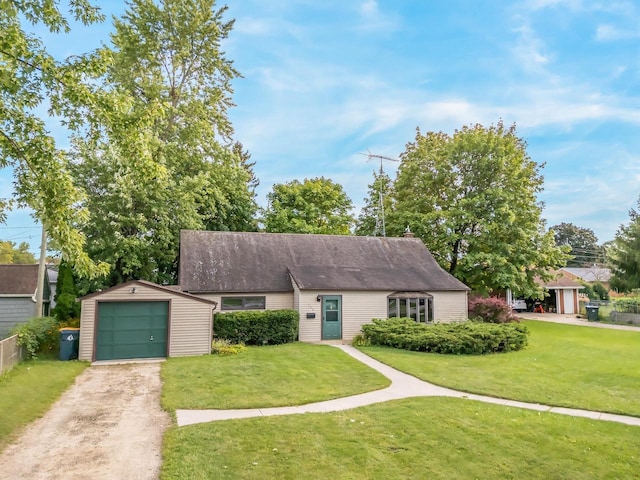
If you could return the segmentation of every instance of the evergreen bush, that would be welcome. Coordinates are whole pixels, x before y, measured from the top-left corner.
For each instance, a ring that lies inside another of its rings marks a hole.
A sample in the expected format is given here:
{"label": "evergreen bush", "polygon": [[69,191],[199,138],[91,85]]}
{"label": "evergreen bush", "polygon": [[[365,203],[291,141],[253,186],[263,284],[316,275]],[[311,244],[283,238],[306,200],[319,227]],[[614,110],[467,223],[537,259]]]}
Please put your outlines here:
{"label": "evergreen bush", "polygon": [[432,325],[417,323],[412,319],[406,318],[393,318],[391,319],[374,319],[372,323],[361,326],[364,338],[372,345],[385,346],[415,351],[449,354],[482,354],[504,352],[520,350],[526,346],[528,341],[528,331],[526,326],[516,323],[497,324],[474,321],[458,323],[444,323]]}
{"label": "evergreen bush", "polygon": [[237,344],[256,345],[279,344],[292,342],[296,340],[298,335],[299,313],[294,310],[252,310],[248,311],[219,312],[215,315],[213,328],[215,338],[225,339]]}

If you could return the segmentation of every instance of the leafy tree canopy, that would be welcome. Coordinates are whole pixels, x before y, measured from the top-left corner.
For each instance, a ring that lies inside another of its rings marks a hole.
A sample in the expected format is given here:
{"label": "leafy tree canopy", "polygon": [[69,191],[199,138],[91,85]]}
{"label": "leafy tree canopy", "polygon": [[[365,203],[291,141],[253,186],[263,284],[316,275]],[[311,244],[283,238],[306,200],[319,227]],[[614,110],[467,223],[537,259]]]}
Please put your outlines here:
{"label": "leafy tree canopy", "polygon": [[352,202],[344,191],[341,185],[323,177],[311,179],[306,179],[302,182],[295,180],[288,183],[274,185],[272,190],[268,195],[268,206],[264,213],[264,227],[267,232],[282,233],[304,233],[346,235],[350,233],[354,220],[350,212],[352,208]]}
{"label": "leafy tree canopy", "polygon": [[572,267],[579,267],[602,263],[604,262],[604,249],[598,245],[598,239],[591,229],[579,227],[571,223],[564,223],[564,222],[549,228],[554,234],[555,241],[557,245],[567,245],[571,247],[571,255],[574,257],[567,261],[567,266]]}
{"label": "leafy tree canopy", "polygon": [[481,125],[466,126],[450,135],[440,132],[417,133],[415,141],[408,144],[403,154],[393,192],[393,209],[389,216],[388,231],[398,236],[407,226],[422,239],[442,267],[478,292],[488,293],[507,288],[524,295],[540,294],[534,277],[549,278],[549,271],[565,265],[568,248],[556,247],[552,232],[546,232],[536,194],[542,190],[543,180],[539,165],[528,156],[525,142],[517,136],[515,125],[507,128],[500,122],[487,128]]}
{"label": "leafy tree canopy", "polygon": [[21,242],[17,247],[15,242],[9,241],[0,241],[0,264],[34,264],[38,262],[35,257],[29,250],[29,244],[25,242]]}
{"label": "leafy tree canopy", "polygon": [[[29,206],[34,212],[34,216],[46,224],[49,235],[65,257],[73,260],[78,271],[84,275],[95,276],[106,272],[107,265],[93,263],[84,250],[85,238],[74,225],[88,216],[86,210],[77,208],[83,193],[74,185],[68,169],[65,153],[57,148],[40,113],[48,107],[48,114],[60,116],[67,127],[74,131],[78,126],[77,118],[73,119],[67,116],[67,108],[73,105],[85,105],[94,101],[91,92],[84,80],[84,75],[88,70],[100,68],[100,57],[73,57],[60,61],[52,56],[36,33],[41,28],[55,34],[69,31],[69,21],[56,1],[44,0],[27,1],[0,2],[0,108],[0,167],[11,167],[14,173],[15,200],[18,206]],[[67,5],[72,19],[86,25],[103,20],[99,10],[86,0],[68,0]],[[15,203],[1,201],[0,211]],[[3,211],[0,220],[6,220]]]}
{"label": "leafy tree canopy", "polygon": [[[640,288],[640,215],[637,210],[632,208],[629,212],[630,222],[626,225],[621,225],[618,230],[612,244],[608,250],[609,261],[612,268],[612,276],[610,282],[611,287],[623,292],[627,292],[636,289]],[[640,197],[637,204],[640,211]]]}
{"label": "leafy tree canopy", "polygon": [[100,56],[111,59],[108,68],[97,78],[99,102],[82,113],[91,119],[90,128],[74,139],[74,170],[78,182],[88,193],[85,204],[91,217],[82,224],[92,257],[101,259],[112,267],[107,283],[113,285],[135,277],[158,282],[173,282],[176,276],[179,234],[180,229],[255,230],[255,180],[248,154],[239,143],[232,141],[233,128],[227,116],[227,109],[232,106],[230,82],[239,75],[219,47],[232,29],[234,22],[222,20],[227,7],[217,9],[214,0],[164,0],[158,4],[151,0],[131,0],[123,17],[115,20],[115,32],[112,36],[112,46],[103,48]]}

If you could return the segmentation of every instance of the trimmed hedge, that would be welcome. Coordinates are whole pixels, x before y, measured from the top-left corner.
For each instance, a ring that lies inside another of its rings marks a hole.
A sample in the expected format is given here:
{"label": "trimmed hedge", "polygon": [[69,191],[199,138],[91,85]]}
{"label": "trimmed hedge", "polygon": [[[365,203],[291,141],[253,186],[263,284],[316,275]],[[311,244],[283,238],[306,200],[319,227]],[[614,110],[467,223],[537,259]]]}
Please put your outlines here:
{"label": "trimmed hedge", "polygon": [[449,354],[482,354],[513,351],[519,350],[525,347],[528,341],[528,331],[526,326],[517,323],[495,324],[470,321],[461,323],[446,323],[431,325],[417,323],[409,318],[394,318],[390,319],[374,319],[372,323],[362,326],[364,340],[372,345],[385,346],[415,351]]}
{"label": "trimmed hedge", "polygon": [[249,345],[272,345],[292,342],[296,340],[298,335],[299,313],[294,310],[251,310],[247,311],[222,312],[215,315],[213,329],[215,338],[225,339],[237,344],[242,343]]}

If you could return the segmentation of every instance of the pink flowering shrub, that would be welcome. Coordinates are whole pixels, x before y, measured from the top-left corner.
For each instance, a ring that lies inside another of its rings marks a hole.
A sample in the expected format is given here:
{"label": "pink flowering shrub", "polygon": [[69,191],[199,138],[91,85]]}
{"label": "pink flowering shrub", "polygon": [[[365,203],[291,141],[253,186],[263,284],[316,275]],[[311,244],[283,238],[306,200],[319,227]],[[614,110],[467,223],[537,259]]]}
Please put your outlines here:
{"label": "pink flowering shrub", "polygon": [[511,308],[504,299],[495,296],[489,297],[478,297],[470,297],[468,308],[470,318],[479,320],[488,323],[506,323],[519,321],[514,316]]}

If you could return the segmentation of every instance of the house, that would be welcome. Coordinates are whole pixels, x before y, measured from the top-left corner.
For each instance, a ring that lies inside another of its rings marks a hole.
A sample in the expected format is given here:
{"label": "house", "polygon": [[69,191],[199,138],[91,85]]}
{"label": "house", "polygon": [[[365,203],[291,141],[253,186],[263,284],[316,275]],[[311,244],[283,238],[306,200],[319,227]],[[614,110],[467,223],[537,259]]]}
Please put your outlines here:
{"label": "house", "polygon": [[514,295],[511,290],[507,290],[506,296],[507,302],[511,305],[515,305],[519,302],[525,301],[528,310],[533,311],[534,303],[540,303],[544,312],[548,313],[567,314],[573,314],[578,313],[579,309],[578,296],[579,290],[584,288],[581,284],[576,281],[566,272],[562,270],[554,271],[552,279],[548,281],[544,281],[538,278],[536,280],[537,284],[549,294],[542,299],[529,299],[519,298]]}
{"label": "house", "polygon": [[0,266],[0,339],[7,337],[13,328],[17,325],[23,323],[33,317],[49,314],[50,291],[48,275],[45,270],[43,298],[43,312],[36,312],[36,294],[38,274],[38,265],[4,264]]}
{"label": "house", "polygon": [[[145,352],[143,347],[130,344],[126,353],[114,346],[117,355],[168,356],[208,353],[211,336],[211,315],[214,307],[219,311],[293,309],[299,312],[299,340],[304,341],[338,340],[349,341],[360,332],[360,327],[373,319],[397,316],[410,317],[419,322],[449,322],[466,320],[468,287],[440,268],[421,240],[414,238],[396,238],[232,232],[181,231],[179,287],[160,286],[144,282],[129,283],[82,298],[80,359],[92,360],[102,358],[96,351],[104,344],[125,343],[125,335],[119,335],[117,325],[127,323],[141,325],[152,322],[153,312],[129,313],[137,302],[164,304],[158,322],[165,330],[144,334],[157,340],[164,334],[167,342],[164,351]],[[198,343],[198,347],[188,348],[188,342]],[[198,303],[208,307],[195,310]],[[180,347],[175,347],[178,333]],[[109,303],[118,305],[115,310]],[[142,333],[139,341],[145,342]]]}
{"label": "house", "polygon": [[609,286],[610,279],[612,275],[611,270],[607,268],[593,266],[593,267],[580,268],[568,267],[562,268],[561,270],[569,275],[569,277],[577,281],[581,281],[589,283],[602,283],[607,289]]}
{"label": "house", "polygon": [[57,288],[58,272],[58,265],[47,265],[47,273],[49,281],[50,293],[50,310],[53,310],[56,304],[55,300]]}

